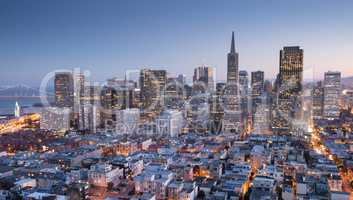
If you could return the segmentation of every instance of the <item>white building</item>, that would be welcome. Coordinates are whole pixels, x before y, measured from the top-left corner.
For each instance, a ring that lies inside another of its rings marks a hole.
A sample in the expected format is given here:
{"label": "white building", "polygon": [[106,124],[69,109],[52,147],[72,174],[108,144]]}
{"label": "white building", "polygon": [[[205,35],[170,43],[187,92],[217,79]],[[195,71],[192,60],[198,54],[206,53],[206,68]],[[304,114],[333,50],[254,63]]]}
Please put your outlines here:
{"label": "white building", "polygon": [[334,72],[330,71],[325,73],[324,82],[324,104],[323,113],[325,118],[328,119],[336,119],[339,117],[340,113],[340,109],[339,104],[341,93],[341,73],[339,72]]}
{"label": "white building", "polygon": [[147,166],[143,172],[143,173],[135,177],[134,176],[135,187],[135,191],[139,193],[144,193],[148,192],[152,193],[156,195],[157,199],[166,199],[167,193],[167,187],[169,184],[173,179],[175,175],[174,173],[161,167],[162,166],[156,165],[158,166]]}
{"label": "white building", "polygon": [[205,66],[201,66],[196,68],[195,68],[194,72],[193,81],[195,85],[195,83],[203,85],[205,90],[211,92],[215,90],[215,69],[212,67]]}
{"label": "white building", "polygon": [[123,176],[123,169],[121,168],[117,168],[113,169],[112,165],[103,163],[105,164],[98,164],[91,166],[91,168],[88,173],[88,182],[92,185],[104,187],[108,187],[108,183],[112,182],[114,179],[115,178],[119,178],[117,177]]}
{"label": "white building", "polygon": [[116,113],[116,129],[119,134],[131,134],[137,132],[139,127],[140,114],[140,110],[136,108],[130,108],[132,109],[116,110],[115,115]]}
{"label": "white building", "polygon": [[185,121],[183,115],[181,111],[173,110],[168,110],[164,112],[163,112],[156,121],[157,133],[160,134],[166,134],[171,136],[172,137],[177,137],[181,132],[181,131],[185,124]]}
{"label": "white building", "polygon": [[261,104],[257,106],[256,111],[254,115],[254,129],[255,129],[254,133],[259,134],[267,134],[265,133],[269,130],[270,124],[269,118],[270,120],[270,111],[267,105],[265,104]]}
{"label": "white building", "polygon": [[19,118],[21,115],[21,108],[18,102],[16,100],[15,107],[14,114],[16,118]]}
{"label": "white building", "polygon": [[85,104],[83,105],[82,106],[82,115],[83,117],[81,121],[80,128],[82,130],[88,130],[93,133],[96,133],[99,126],[101,122],[101,116],[100,111],[98,108],[98,106],[90,104]]}
{"label": "white building", "polygon": [[40,121],[40,128],[42,129],[49,130],[64,131],[69,130],[70,126],[70,112],[71,112],[70,108],[62,107],[64,108],[54,107],[47,107],[42,109]]}

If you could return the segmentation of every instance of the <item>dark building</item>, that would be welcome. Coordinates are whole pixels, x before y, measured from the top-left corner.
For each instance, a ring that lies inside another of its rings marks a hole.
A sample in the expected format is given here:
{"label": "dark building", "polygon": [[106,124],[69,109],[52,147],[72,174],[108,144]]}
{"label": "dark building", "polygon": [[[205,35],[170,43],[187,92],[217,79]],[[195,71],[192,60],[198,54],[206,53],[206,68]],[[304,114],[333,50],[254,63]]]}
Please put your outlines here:
{"label": "dark building", "polygon": [[235,50],[234,32],[232,32],[232,39],[230,52],[228,53],[227,58],[228,63],[227,70],[227,80],[228,84],[230,82],[238,83],[238,77],[239,63],[238,59],[239,59],[238,53]]}
{"label": "dark building", "polygon": [[298,46],[292,46],[290,47],[284,47],[280,52],[279,74],[277,83],[280,84],[277,86],[278,98],[278,106],[282,116],[290,118],[301,118],[302,100],[301,98],[302,94],[302,90],[303,68],[303,50]]}
{"label": "dark building", "polygon": [[216,92],[211,95],[210,102],[210,126],[209,130],[213,133],[220,133],[222,130],[222,123],[224,112],[222,102],[223,91],[225,86],[225,83],[217,83],[216,86]]}
{"label": "dark building", "polygon": [[324,88],[321,80],[314,85],[312,92],[312,115],[314,120],[321,119],[323,116],[324,97]]}
{"label": "dark building", "polygon": [[211,67],[204,66],[200,66],[200,67],[195,68],[194,72],[193,81],[194,84],[198,84],[200,86],[198,87],[203,87],[203,90],[206,91],[210,91],[210,92],[214,91],[215,84],[214,79],[214,69]]}
{"label": "dark building", "polygon": [[55,75],[55,81],[54,79],[55,89],[55,105],[58,107],[73,107],[74,103],[74,81],[73,76],[71,72],[57,72]]}
{"label": "dark building", "polygon": [[252,114],[255,114],[257,107],[261,104],[264,97],[264,72],[262,71],[256,71],[251,73],[251,82],[252,94],[251,92],[252,100]]}
{"label": "dark building", "polygon": [[175,109],[182,108],[182,107],[184,103],[185,94],[184,91],[184,85],[181,83],[180,82],[178,78],[168,78],[167,80],[167,84],[165,88],[165,105],[167,109]]}
{"label": "dark building", "polygon": [[147,109],[149,111],[154,111],[159,110],[162,108],[163,104],[164,93],[167,79],[166,71],[164,70],[158,70],[144,69],[140,71],[140,87],[141,91],[140,94],[142,107],[143,109]]}

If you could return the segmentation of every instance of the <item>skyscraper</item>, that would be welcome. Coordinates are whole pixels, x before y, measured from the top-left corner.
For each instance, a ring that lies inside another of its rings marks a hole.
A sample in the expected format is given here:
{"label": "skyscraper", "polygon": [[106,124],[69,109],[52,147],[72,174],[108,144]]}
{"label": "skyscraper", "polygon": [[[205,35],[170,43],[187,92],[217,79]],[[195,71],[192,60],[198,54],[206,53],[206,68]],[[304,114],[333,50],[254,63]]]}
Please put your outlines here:
{"label": "skyscraper", "polygon": [[227,68],[227,83],[224,89],[223,96],[224,113],[223,126],[223,131],[226,133],[234,133],[239,134],[242,132],[243,128],[242,113],[240,103],[241,105],[241,100],[239,96],[239,89],[238,84],[239,86],[238,73],[238,54],[235,50],[234,31],[232,34],[231,49],[227,56],[228,65]]}
{"label": "skyscraper", "polygon": [[[215,87],[215,76],[214,71],[215,71],[213,67],[203,66],[201,66],[196,68],[195,67],[193,79],[194,84],[197,84],[202,87],[204,86],[205,91],[209,91],[210,92],[214,91]],[[200,85],[202,84],[203,86]]]}
{"label": "skyscraper", "polygon": [[247,71],[243,70],[241,71],[239,71],[239,90],[241,101],[242,118],[244,119],[244,120],[248,118],[249,110],[249,99],[250,101],[249,94],[249,79]]}
{"label": "skyscraper", "polygon": [[83,105],[84,101],[83,101],[85,93],[85,78],[84,74],[78,71],[74,70],[73,72],[74,88],[74,99],[73,114],[74,126],[80,130],[83,130],[84,128],[84,107]]}
{"label": "skyscraper", "polygon": [[335,119],[339,118],[340,113],[340,109],[339,104],[341,93],[341,73],[339,72],[334,72],[330,71],[325,73],[324,82],[324,108],[323,113],[325,118],[328,119]]}
{"label": "skyscraper", "polygon": [[55,103],[57,107],[73,107],[74,103],[74,83],[73,76],[71,72],[59,72],[55,73],[55,81],[54,85],[55,89]]}
{"label": "skyscraper", "polygon": [[211,94],[210,101],[210,131],[213,133],[220,133],[222,130],[222,123],[224,112],[222,104],[222,100],[223,92],[225,85],[225,83],[217,83],[216,86],[216,92]]}
{"label": "skyscraper", "polygon": [[312,92],[312,116],[314,120],[319,119],[321,119],[323,115],[324,94],[324,90],[323,85],[321,80],[314,85]]}
{"label": "skyscraper", "polygon": [[277,82],[279,85],[277,86],[279,110],[280,110],[282,116],[292,118],[300,118],[301,116],[302,98],[301,100],[302,90],[303,68],[303,50],[298,46],[291,46],[289,47],[284,47],[280,52],[279,74]]}
{"label": "skyscraper", "polygon": [[262,102],[263,97],[264,93],[264,72],[262,71],[256,71],[251,73],[251,84],[252,94],[251,92],[252,100],[252,110],[253,116],[255,113],[257,108]]}
{"label": "skyscraper", "polygon": [[142,69],[140,72],[140,78],[141,98],[142,108],[147,109],[151,111],[155,110],[159,110],[163,104],[163,99],[167,78],[166,72],[167,71],[163,70]]}
{"label": "skyscraper", "polygon": [[228,65],[227,66],[227,82],[231,82],[238,83],[238,71],[239,67],[238,54],[235,50],[235,43],[234,36],[234,32],[232,32],[232,38],[230,51],[227,56]]}
{"label": "skyscraper", "polygon": [[178,109],[182,107],[185,95],[184,94],[184,84],[181,83],[179,78],[180,76],[176,77],[171,77],[167,79],[167,84],[165,90],[165,105],[167,109]]}

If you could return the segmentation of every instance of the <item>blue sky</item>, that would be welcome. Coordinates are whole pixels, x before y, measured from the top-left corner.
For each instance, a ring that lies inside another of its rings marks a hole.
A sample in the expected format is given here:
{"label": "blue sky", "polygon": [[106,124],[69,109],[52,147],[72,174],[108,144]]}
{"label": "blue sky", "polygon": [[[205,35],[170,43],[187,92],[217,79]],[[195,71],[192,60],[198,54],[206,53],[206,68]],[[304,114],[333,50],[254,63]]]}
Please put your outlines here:
{"label": "blue sky", "polygon": [[184,0],[172,1],[142,0],[66,1],[68,0],[52,1],[38,0],[34,1],[2,0],[0,6],[0,84],[11,84],[22,83],[30,85],[38,85],[45,74],[56,69],[70,69],[76,67],[91,71],[92,80],[102,80],[114,76],[123,77],[125,70],[144,67],[165,68],[172,75],[184,72],[190,79],[194,68],[203,64],[216,67],[218,81],[226,78],[226,54],[229,50],[232,29],[236,32],[236,48],[239,53],[241,68],[249,71],[264,70],[266,78],[274,78],[278,70],[279,50],[285,45],[300,45],[304,50],[305,68],[320,79],[326,70],[341,70],[344,76],[353,76],[353,61],[352,57],[353,47],[353,1],[345,0],[336,1],[322,0],[246,0],[242,1]]}

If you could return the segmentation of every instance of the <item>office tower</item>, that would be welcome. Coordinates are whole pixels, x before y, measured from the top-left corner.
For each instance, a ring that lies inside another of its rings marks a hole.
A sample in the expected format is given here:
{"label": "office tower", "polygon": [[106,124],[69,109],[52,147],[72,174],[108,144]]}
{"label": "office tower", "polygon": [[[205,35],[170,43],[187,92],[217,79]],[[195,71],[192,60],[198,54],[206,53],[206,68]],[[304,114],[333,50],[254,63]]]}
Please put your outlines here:
{"label": "office tower", "polygon": [[190,99],[192,95],[192,87],[190,85],[186,84],[185,83],[184,88],[185,100],[188,99]]}
{"label": "office tower", "polygon": [[156,121],[157,133],[161,135],[168,135],[171,137],[177,137],[182,133],[182,129],[185,125],[185,121],[182,112],[177,110],[167,110],[163,112],[162,112],[160,116],[158,117]]}
{"label": "office tower", "polygon": [[264,93],[266,97],[266,101],[265,102],[269,107],[272,111],[272,107],[275,97],[275,93],[272,91],[274,90],[273,87],[272,82],[268,80],[265,80],[264,85]]}
{"label": "office tower", "polygon": [[84,93],[85,91],[83,102],[89,104],[100,106],[101,106],[101,97],[102,87],[100,86],[85,86],[85,88]]}
{"label": "office tower", "polygon": [[55,103],[57,107],[73,107],[74,103],[74,83],[73,76],[71,72],[59,72],[55,73],[55,81],[54,85],[55,89]]}
{"label": "office tower", "polygon": [[41,113],[40,124],[40,128],[46,130],[65,131],[69,130],[70,126],[70,112],[71,112],[70,108],[60,107],[46,107],[42,109]]}
{"label": "office tower", "polygon": [[321,119],[323,115],[324,94],[324,87],[323,89],[322,81],[318,81],[314,86],[312,92],[312,117],[314,120]]}
{"label": "office tower", "polygon": [[223,91],[225,86],[225,83],[217,83],[216,86],[216,92],[211,94],[210,101],[210,131],[217,134],[221,132],[222,128],[222,123],[224,112],[222,102]]}
{"label": "office tower", "polygon": [[135,95],[134,93],[136,84],[132,81],[123,80],[115,79],[109,79],[106,86],[104,86],[101,92],[102,99],[101,100],[102,106],[103,108],[108,110],[115,109],[123,109],[136,107],[134,97],[135,99]]}
{"label": "office tower", "polygon": [[188,124],[188,128],[190,132],[201,133],[206,133],[208,130],[208,124],[210,115],[209,110],[210,112],[209,105],[209,96],[208,94],[202,93],[203,94],[199,94],[192,96],[190,100],[186,103],[185,107],[187,120]]}
{"label": "office tower", "polygon": [[81,118],[81,123],[79,129],[90,133],[96,133],[98,128],[101,126],[102,122],[102,117],[101,119],[102,114],[101,103],[101,92],[102,90],[100,86],[94,86],[86,85],[88,86],[84,86],[84,94],[81,100],[81,113],[82,111]]}
{"label": "office tower", "polygon": [[167,80],[167,84],[165,90],[165,105],[167,109],[178,109],[182,108],[184,100],[184,85],[181,84],[178,79],[179,78],[168,78]]}
{"label": "office tower", "polygon": [[339,106],[341,94],[341,73],[339,72],[334,72],[330,71],[325,73],[324,82],[324,108],[323,112],[326,119],[338,119],[340,115],[340,108]]}
{"label": "office tower", "polygon": [[107,80],[107,85],[102,88],[101,93],[101,105],[103,110],[102,115],[103,120],[105,125],[111,125],[115,124],[116,119],[114,110],[121,110],[129,108],[133,108],[137,107],[138,102],[134,99],[140,97],[134,93],[138,92],[140,91],[136,91],[136,83],[132,81],[118,79],[114,78]]}
{"label": "office tower", "polygon": [[298,46],[292,46],[290,47],[284,47],[280,52],[280,62],[278,80],[277,81],[278,85],[277,89],[278,95],[278,106],[282,117],[289,119],[298,119],[301,117],[302,101],[302,90],[303,68],[303,50]]}
{"label": "office tower", "polygon": [[140,80],[141,98],[142,108],[148,111],[158,111],[162,109],[164,97],[164,93],[167,79],[165,70],[142,69],[140,72]]}
{"label": "office tower", "polygon": [[263,102],[262,100],[264,97],[264,72],[262,71],[256,71],[251,73],[251,85],[252,93],[251,91],[252,103],[252,111],[253,117],[256,112],[257,107]]}
{"label": "office tower", "polygon": [[240,105],[241,105],[241,100],[239,96],[239,89],[238,84],[239,86],[238,73],[238,54],[235,50],[234,31],[232,34],[232,39],[230,53],[228,53],[227,58],[228,63],[227,70],[227,83],[224,89],[223,96],[224,114],[223,123],[222,121],[223,128],[224,133],[234,133],[239,134],[242,132],[243,128],[242,113]]}
{"label": "office tower", "polygon": [[353,90],[347,90],[347,89],[343,91],[343,103],[344,109],[351,111],[352,114],[353,112]]}
{"label": "office tower", "polygon": [[179,74],[176,79],[177,79],[178,83],[182,85],[182,86],[186,84],[186,75],[182,74]]}
{"label": "office tower", "polygon": [[234,32],[232,32],[232,36],[231,47],[230,51],[227,56],[228,65],[227,66],[227,82],[231,82],[238,83],[238,71],[239,67],[238,62],[238,54],[235,50]]}
{"label": "office tower", "polygon": [[254,124],[253,122],[254,129],[254,133],[257,134],[267,134],[270,126],[270,111],[269,106],[264,103],[260,103],[262,104],[257,105],[257,108],[254,114],[254,120],[253,118]]}
{"label": "office tower", "polygon": [[241,101],[242,119],[245,120],[248,118],[249,110],[249,99],[250,101],[249,94],[249,79],[247,71],[246,71],[242,70],[244,71],[239,71],[239,85],[240,89],[239,90]]}
{"label": "office tower", "polygon": [[83,104],[82,106],[83,118],[80,126],[80,130],[85,131],[86,131],[89,133],[95,133],[97,132],[97,128],[99,128],[101,124],[101,113],[98,105],[90,104]]}
{"label": "office tower", "polygon": [[83,101],[85,93],[85,78],[83,73],[79,72],[76,72],[74,69],[73,73],[74,85],[74,99],[73,114],[73,123],[74,127],[78,128],[79,130],[83,130],[84,128],[84,121],[83,123],[84,114],[83,105],[84,101]]}
{"label": "office tower", "polygon": [[214,91],[215,83],[215,71],[213,67],[201,66],[194,69],[193,83],[199,85],[200,89],[201,89],[206,92],[206,91],[210,92]]}

